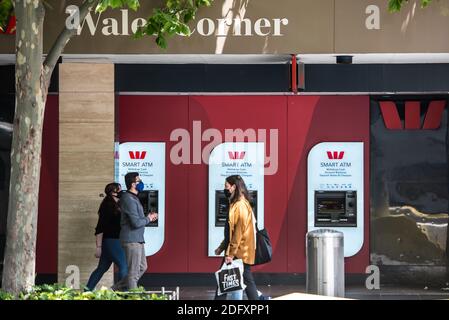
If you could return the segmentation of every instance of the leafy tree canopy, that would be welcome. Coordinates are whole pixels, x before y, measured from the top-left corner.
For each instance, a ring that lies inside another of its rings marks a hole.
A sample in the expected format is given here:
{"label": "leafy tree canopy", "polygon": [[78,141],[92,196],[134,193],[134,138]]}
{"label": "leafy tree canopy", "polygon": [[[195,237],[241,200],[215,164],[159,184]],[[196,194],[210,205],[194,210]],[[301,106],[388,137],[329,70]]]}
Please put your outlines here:
{"label": "leafy tree canopy", "polygon": [[[404,4],[404,3],[408,3],[408,0],[389,0],[388,3],[388,8],[390,12],[399,12]],[[420,0],[421,4],[421,7],[424,8],[428,6],[432,1],[433,0]]]}

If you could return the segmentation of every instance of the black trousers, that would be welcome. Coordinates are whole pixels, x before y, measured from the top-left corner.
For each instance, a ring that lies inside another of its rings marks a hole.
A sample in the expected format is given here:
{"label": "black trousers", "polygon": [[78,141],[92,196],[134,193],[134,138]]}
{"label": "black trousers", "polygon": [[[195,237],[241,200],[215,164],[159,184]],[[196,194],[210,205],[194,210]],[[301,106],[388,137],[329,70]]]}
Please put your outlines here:
{"label": "black trousers", "polygon": [[[244,264],[243,280],[246,287],[245,292],[247,296],[248,300],[257,300],[259,299],[256,285],[253,276],[251,272],[251,266],[247,264]],[[227,294],[224,294],[219,296],[218,293],[218,287],[217,287],[215,295],[215,300],[226,300],[227,298]],[[220,265],[220,268],[223,264],[224,262],[224,258],[222,262]]]}

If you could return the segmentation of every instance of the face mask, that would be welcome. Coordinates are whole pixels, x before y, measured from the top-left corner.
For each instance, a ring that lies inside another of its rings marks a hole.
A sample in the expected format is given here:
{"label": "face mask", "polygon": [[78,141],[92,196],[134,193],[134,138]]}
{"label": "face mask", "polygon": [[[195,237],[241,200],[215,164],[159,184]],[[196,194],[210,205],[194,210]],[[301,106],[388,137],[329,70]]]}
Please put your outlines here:
{"label": "face mask", "polygon": [[121,192],[116,193],[116,197],[119,198],[121,197],[122,193],[122,191],[119,191]]}
{"label": "face mask", "polygon": [[139,192],[143,191],[144,189],[144,184],[141,180],[136,186],[136,190]]}
{"label": "face mask", "polygon": [[231,199],[230,198],[232,194],[228,189],[224,189],[224,193],[227,199]]}

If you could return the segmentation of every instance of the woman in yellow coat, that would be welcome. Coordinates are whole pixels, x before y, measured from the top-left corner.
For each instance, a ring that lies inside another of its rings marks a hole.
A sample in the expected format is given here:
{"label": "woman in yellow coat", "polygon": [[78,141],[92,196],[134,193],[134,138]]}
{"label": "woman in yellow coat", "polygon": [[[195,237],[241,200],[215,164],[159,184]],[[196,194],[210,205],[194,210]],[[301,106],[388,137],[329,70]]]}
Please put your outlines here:
{"label": "woman in yellow coat", "polygon": [[234,175],[226,178],[224,191],[230,203],[229,216],[228,220],[229,228],[229,243],[222,243],[218,249],[214,252],[218,255],[225,249],[225,263],[231,263],[233,259],[242,259],[244,264],[244,271],[243,276],[246,287],[245,291],[249,300],[258,300],[258,294],[257,290],[250,266],[254,264],[256,244],[255,218],[250,203],[251,199],[243,179],[238,175]]}

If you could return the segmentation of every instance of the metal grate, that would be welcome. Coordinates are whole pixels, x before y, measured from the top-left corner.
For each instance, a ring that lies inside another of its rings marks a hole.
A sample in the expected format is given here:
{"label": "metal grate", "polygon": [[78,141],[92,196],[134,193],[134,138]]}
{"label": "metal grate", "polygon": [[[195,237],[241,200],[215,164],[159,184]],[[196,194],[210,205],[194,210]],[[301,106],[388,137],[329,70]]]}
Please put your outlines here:
{"label": "metal grate", "polygon": [[[170,300],[179,300],[179,287],[177,287],[173,290],[166,290],[165,287],[161,287],[161,290],[149,291],[144,291],[143,293],[150,295],[152,294],[156,294],[167,295],[169,301]],[[143,294],[140,292],[125,292],[123,293],[132,294]]]}

